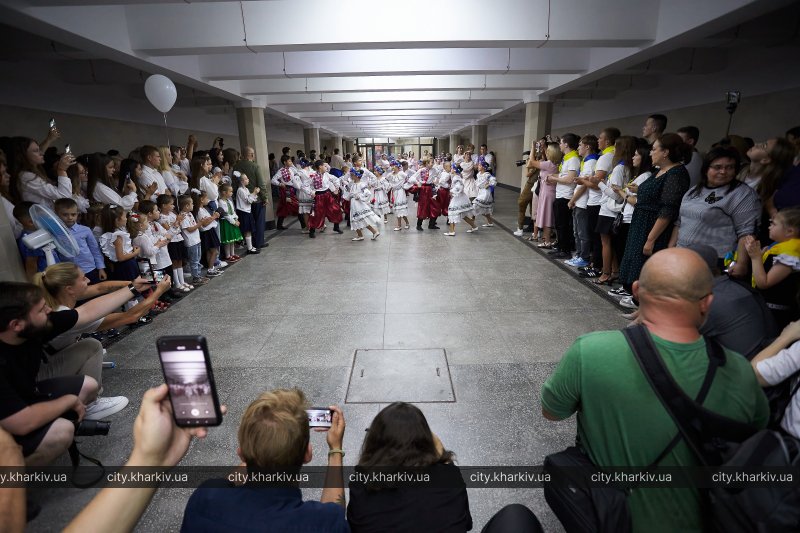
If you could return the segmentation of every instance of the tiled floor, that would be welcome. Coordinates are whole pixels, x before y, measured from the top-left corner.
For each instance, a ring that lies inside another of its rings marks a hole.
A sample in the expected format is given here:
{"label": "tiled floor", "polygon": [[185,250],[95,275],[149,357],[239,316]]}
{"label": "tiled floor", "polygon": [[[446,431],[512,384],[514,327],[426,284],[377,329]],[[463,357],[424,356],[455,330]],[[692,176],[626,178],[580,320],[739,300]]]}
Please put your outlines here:
{"label": "tiled floor", "polygon": [[[456,238],[443,237],[442,231],[392,231],[388,226],[377,241],[350,242],[350,234],[325,233],[312,241],[301,234],[297,224],[273,238],[268,249],[229,268],[225,275],[185,298],[164,315],[110,347],[108,357],[118,364],[104,375],[107,394],[125,394],[132,405],[114,417],[110,436],[85,439],[82,450],[110,465],[123,464],[131,448],[131,428],[143,390],[162,381],[154,340],[161,335],[196,333],[208,336],[221,398],[230,412],[205,441],[194,444],[183,465],[235,465],[236,431],[243,410],[261,391],[278,387],[301,387],[313,404],[344,403],[354,353],[358,349],[406,349],[443,348],[447,353],[456,402],[420,404],[432,428],[463,465],[538,465],[548,453],[562,449],[574,440],[574,421],[552,423],[542,419],[538,396],[541,385],[577,334],[624,326],[620,313],[597,289],[581,282],[505,229],[516,227],[516,192],[496,189],[498,225],[467,235],[460,224]],[[540,489],[469,489],[475,531],[479,531],[491,515],[506,503],[521,502],[533,508],[548,532],[562,529],[548,509]],[[61,528],[96,490],[61,489],[35,492],[44,509],[30,527],[36,532]],[[140,532],[179,530],[184,505],[191,490],[161,489],[139,525]],[[345,404],[347,464],[355,464],[365,428],[384,404]],[[312,433],[313,445],[322,450],[324,437]],[[308,490],[305,497],[319,498],[319,491]],[[324,454],[318,454],[314,464],[322,464]]]}

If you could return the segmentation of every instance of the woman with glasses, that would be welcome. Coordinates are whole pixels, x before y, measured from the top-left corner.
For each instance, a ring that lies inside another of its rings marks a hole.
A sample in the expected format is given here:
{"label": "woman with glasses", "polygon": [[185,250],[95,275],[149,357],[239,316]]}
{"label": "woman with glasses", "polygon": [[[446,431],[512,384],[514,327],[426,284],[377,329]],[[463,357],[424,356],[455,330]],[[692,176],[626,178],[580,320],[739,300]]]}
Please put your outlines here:
{"label": "woman with glasses", "polygon": [[729,273],[736,278],[746,276],[748,269],[747,253],[745,247],[745,238],[756,234],[757,224],[761,214],[761,202],[755,190],[736,179],[740,161],[738,151],[729,147],[716,147],[707,153],[702,164],[700,182],[684,195],[670,243],[679,247],[687,247],[697,244],[705,244],[714,248],[717,252],[719,266],[724,268],[724,257],[738,249],[738,260],[730,266]]}

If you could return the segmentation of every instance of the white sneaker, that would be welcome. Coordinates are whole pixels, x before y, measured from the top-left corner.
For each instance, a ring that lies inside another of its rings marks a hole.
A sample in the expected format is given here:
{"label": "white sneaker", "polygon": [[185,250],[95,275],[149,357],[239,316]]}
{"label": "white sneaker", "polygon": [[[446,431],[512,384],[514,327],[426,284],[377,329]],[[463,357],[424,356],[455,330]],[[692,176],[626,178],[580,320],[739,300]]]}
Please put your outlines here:
{"label": "white sneaker", "polygon": [[364,238],[362,235],[361,237],[357,237],[350,239],[353,241],[363,241],[364,239]]}
{"label": "white sneaker", "polygon": [[638,306],[634,303],[632,295],[627,297],[625,297],[620,300],[619,304],[623,307],[631,309],[638,309]]}
{"label": "white sneaker", "polygon": [[492,223],[485,223],[487,224],[483,224],[482,227],[492,227],[495,225]]}
{"label": "white sneaker", "polygon": [[465,231],[468,233],[471,233],[479,231],[477,225],[475,228],[471,228]]}
{"label": "white sneaker", "polygon": [[395,226],[394,231],[401,231],[402,228],[400,227],[396,227]]}
{"label": "white sneaker", "polygon": [[219,269],[223,269],[230,265],[228,263],[224,261],[220,261],[219,263],[215,268]]}
{"label": "white sneaker", "polygon": [[404,227],[404,229],[409,229],[410,227],[407,223]]}
{"label": "white sneaker", "polygon": [[455,232],[444,232],[443,234],[446,236],[454,236],[456,235]]}
{"label": "white sneaker", "polygon": [[514,234],[512,235],[517,236],[521,236],[523,235],[523,231],[522,229],[518,229],[512,233]]}
{"label": "white sneaker", "polygon": [[121,396],[115,397],[98,397],[96,401],[86,406],[85,419],[88,420],[101,420],[120,411],[126,407],[129,402],[128,398]]}
{"label": "white sneaker", "polygon": [[371,238],[371,240],[375,240],[376,239],[380,236],[380,232],[376,232],[378,233],[373,234]]}

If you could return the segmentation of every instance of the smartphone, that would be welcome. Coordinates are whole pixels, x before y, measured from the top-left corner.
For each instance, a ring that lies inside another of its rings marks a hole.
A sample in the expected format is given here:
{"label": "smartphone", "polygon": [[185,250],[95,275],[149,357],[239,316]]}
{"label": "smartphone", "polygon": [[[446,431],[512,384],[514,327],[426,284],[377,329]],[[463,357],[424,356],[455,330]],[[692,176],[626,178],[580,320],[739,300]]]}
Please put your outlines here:
{"label": "smartphone", "polygon": [[154,271],[151,262],[146,258],[137,258],[137,263],[140,275],[142,277],[150,283],[156,283],[155,278]]}
{"label": "smartphone", "polygon": [[49,122],[49,127],[51,130],[55,128],[56,123],[54,118],[51,118]]}
{"label": "smartphone", "polygon": [[65,154],[71,154],[71,149],[70,144],[67,144],[65,148]]}
{"label": "smartphone", "polygon": [[166,336],[157,339],[157,347],[165,380],[169,389],[169,396],[176,425],[183,427],[218,426],[223,420],[206,340],[205,336]]}
{"label": "smartphone", "polygon": [[129,172],[127,173],[126,174],[125,181],[127,182],[131,182],[131,176]]}
{"label": "smartphone", "polygon": [[332,424],[332,412],[329,408],[313,407],[310,409],[306,410],[309,422],[309,426],[312,428],[318,427],[325,428],[330,428]]}

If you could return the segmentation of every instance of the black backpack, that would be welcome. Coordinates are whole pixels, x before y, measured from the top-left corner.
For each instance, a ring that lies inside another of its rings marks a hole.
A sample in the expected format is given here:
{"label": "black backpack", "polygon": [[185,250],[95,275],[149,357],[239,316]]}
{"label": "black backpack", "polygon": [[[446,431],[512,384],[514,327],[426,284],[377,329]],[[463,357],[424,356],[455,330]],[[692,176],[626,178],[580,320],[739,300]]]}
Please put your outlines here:
{"label": "black backpack", "polygon": [[[634,352],[656,394],[672,417],[689,447],[703,466],[727,468],[739,472],[751,469],[757,471],[771,467],[779,478],[767,484],[752,483],[736,485],[715,484],[711,489],[703,491],[709,511],[707,521],[710,529],[722,533],[739,533],[762,532],[776,533],[800,531],[800,485],[780,477],[782,472],[797,475],[800,464],[800,442],[791,436],[768,429],[759,431],[742,440],[740,437],[746,434],[746,425],[707,411],[692,401],[669,376],[664,380],[666,370],[646,329],[641,326],[624,331],[634,348]],[[796,386],[793,392],[781,396],[782,404],[773,415],[779,424],[791,395],[798,390]],[[637,350],[636,344],[647,348]]]}

